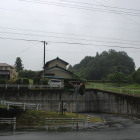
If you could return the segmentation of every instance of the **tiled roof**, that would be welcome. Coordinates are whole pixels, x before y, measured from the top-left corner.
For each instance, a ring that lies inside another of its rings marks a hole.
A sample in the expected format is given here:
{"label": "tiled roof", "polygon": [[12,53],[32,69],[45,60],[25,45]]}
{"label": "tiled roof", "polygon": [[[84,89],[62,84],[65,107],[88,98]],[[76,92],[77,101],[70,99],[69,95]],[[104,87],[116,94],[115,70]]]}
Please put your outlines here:
{"label": "tiled roof", "polygon": [[12,67],[12,66],[6,63],[0,63],[0,66],[3,67]]}
{"label": "tiled roof", "polygon": [[50,62],[58,60],[66,64],[66,65],[70,64],[68,63],[67,62],[63,60],[58,57],[57,58],[49,61],[44,65],[47,66]]}

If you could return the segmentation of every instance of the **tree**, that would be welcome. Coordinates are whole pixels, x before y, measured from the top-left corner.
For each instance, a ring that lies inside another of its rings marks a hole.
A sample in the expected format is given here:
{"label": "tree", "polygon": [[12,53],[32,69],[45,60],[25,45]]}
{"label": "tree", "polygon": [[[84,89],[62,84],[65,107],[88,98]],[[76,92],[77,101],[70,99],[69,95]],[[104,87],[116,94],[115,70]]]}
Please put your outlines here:
{"label": "tree", "polygon": [[39,72],[37,71],[25,70],[23,70],[19,72],[19,77],[22,78],[30,78],[31,79],[36,77]]}
{"label": "tree", "polygon": [[140,68],[138,68],[138,70],[133,73],[133,78],[136,83],[140,83]]}
{"label": "tree", "polygon": [[69,65],[68,70],[71,71],[72,71],[72,65]]}
{"label": "tree", "polygon": [[17,57],[16,60],[15,65],[17,73],[18,72],[22,70],[23,70],[24,67],[23,66],[22,61],[20,57]]}
{"label": "tree", "polygon": [[78,64],[77,64],[72,67],[72,71],[77,75],[82,78],[84,78],[90,80],[99,80],[106,79],[108,74],[113,74],[117,72],[122,73],[126,76],[131,75],[135,70],[135,64],[132,58],[128,56],[126,52],[122,51],[120,51],[118,52],[112,49],[107,52],[108,51],[104,51],[100,54],[98,53],[97,52],[95,57],[87,56]]}
{"label": "tree", "polygon": [[114,83],[115,83],[119,84],[123,82],[124,79],[125,81],[125,75],[121,72],[116,72],[113,74],[109,74],[108,76],[108,80]]}

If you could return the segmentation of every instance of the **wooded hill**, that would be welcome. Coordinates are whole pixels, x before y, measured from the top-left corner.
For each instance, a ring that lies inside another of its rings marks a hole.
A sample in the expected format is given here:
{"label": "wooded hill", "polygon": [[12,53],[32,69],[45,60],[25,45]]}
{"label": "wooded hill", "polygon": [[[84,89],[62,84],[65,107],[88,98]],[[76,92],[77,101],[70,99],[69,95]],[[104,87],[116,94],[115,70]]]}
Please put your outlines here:
{"label": "wooded hill", "polygon": [[72,68],[71,64],[68,69],[71,71],[72,71],[80,77],[83,78],[90,80],[97,80],[106,79],[109,74],[112,74],[116,72],[120,72],[124,74],[124,75],[128,75],[132,74],[135,70],[135,64],[132,58],[128,56],[126,52],[122,51],[117,52],[117,51],[110,49],[112,50],[102,52],[101,54],[98,53],[97,52],[95,57],[90,56],[86,56],[80,63],[73,66]]}

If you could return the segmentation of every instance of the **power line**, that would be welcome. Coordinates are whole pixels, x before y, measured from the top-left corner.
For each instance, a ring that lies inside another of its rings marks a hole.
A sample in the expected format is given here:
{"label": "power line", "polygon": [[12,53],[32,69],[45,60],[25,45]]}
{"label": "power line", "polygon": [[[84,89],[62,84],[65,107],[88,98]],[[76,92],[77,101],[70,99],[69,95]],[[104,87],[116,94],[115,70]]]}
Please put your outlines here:
{"label": "power line", "polygon": [[[121,15],[122,17],[138,25],[140,25],[140,23],[137,22],[125,16]],[[107,6],[101,3],[96,0],[93,1],[97,2],[100,6],[106,7],[104,8],[109,9],[112,7],[108,6]],[[139,9],[138,11],[140,11]]]}
{"label": "power line", "polygon": [[48,37],[62,39],[70,39],[75,40],[88,41],[100,42],[109,43],[125,44],[126,46],[126,44],[131,45],[135,45],[136,46],[140,45],[140,44],[131,43],[123,42],[118,42],[112,41],[114,42],[108,41],[98,40],[92,39],[78,38],[66,37],[62,37],[58,36],[60,37],[56,36],[44,35],[38,35],[26,33],[20,33],[6,32],[0,32],[0,33],[9,34],[23,35],[34,36]]}
{"label": "power line", "polygon": [[120,48],[133,49],[140,49],[140,48],[132,47],[127,47],[115,46],[103,45],[89,44],[82,43],[76,42],[61,42],[53,41],[49,41],[47,42],[56,43],[65,44],[76,45],[80,45],[87,46],[85,45],[90,46],[101,46],[113,48]]}
{"label": "power line", "polygon": [[[112,6],[99,4],[96,4],[84,2],[80,2],[69,0],[57,0],[59,1],[63,2],[61,1],[66,2],[80,4],[84,4],[85,5],[94,6],[105,7],[117,9],[127,10],[134,11],[140,11],[140,10],[136,9],[125,8],[123,7]],[[43,0],[35,0],[38,1],[43,2]],[[45,0],[44,2],[46,2]],[[97,1],[96,0],[96,2],[97,2]],[[98,3],[99,3],[99,2],[98,1]]]}
{"label": "power line", "polygon": [[[76,34],[74,34],[68,33],[70,34],[55,32],[46,31],[38,30],[24,29],[11,28],[7,27],[0,27],[1,29],[16,30],[24,31],[35,32],[45,33],[62,35],[71,36],[81,37],[95,38],[104,39],[111,40],[124,41],[122,42],[110,42],[112,43],[116,43],[130,42],[137,43],[135,42],[140,43],[140,41],[136,40],[130,40],[115,38],[109,38],[105,37],[93,36],[88,36]],[[71,38],[67,38],[65,39],[69,39]],[[136,44],[134,45],[138,45],[140,44]],[[130,44],[132,45],[133,45],[135,44]],[[23,35],[25,35],[24,33]],[[38,34],[37,36],[39,36]],[[80,38],[82,39],[84,38]],[[89,41],[88,39],[87,41]],[[131,43],[127,43],[129,44]]]}
{"label": "power line", "polygon": [[56,6],[66,7],[71,8],[80,9],[94,11],[104,12],[111,13],[120,14],[134,16],[139,16],[140,14],[140,13],[135,13],[123,11],[111,10],[113,9],[108,10],[104,9],[96,8],[93,9],[93,7],[89,7],[76,5],[66,4],[61,3],[49,2],[45,1],[45,2],[38,1],[28,0],[18,0],[21,1],[33,3],[44,4]]}
{"label": "power line", "polygon": [[[58,41],[60,42],[56,41],[47,41],[48,44],[49,42],[52,43],[67,44],[72,45],[76,45],[89,46],[100,46],[101,48],[101,46],[113,48],[119,48],[132,49],[140,49],[140,48],[132,47],[126,47],[116,46],[102,45],[90,44],[75,42],[62,42]],[[14,40],[27,41],[33,41],[42,42],[44,41],[34,40],[20,39],[14,38],[10,38],[0,37],[0,39],[7,39]]]}
{"label": "power line", "polygon": [[34,42],[43,42],[38,40],[34,40],[22,39],[13,38],[5,37],[0,37],[0,39],[13,40],[23,41]]}
{"label": "power line", "polygon": [[[129,13],[136,14],[140,14],[140,13],[134,13],[127,11],[118,11],[112,7],[110,6],[103,5],[99,4],[100,5],[95,4],[80,2],[78,2],[66,0],[62,1],[64,0],[59,0],[59,1],[63,2],[61,1],[71,3],[75,3],[78,4],[76,3],[80,4],[89,5],[90,7],[83,6],[77,5],[73,5],[69,4],[70,7],[71,6],[75,6],[87,8],[92,8],[90,9],[94,8],[90,6],[99,6],[102,7],[100,6],[107,8],[111,8],[110,11],[120,12]],[[40,3],[45,3],[43,4],[48,3],[53,3],[55,2],[51,2],[42,0],[20,0],[23,1],[28,1]],[[68,5],[68,4],[62,3],[58,2],[60,3],[56,3],[54,4],[59,4]],[[127,10],[125,8],[118,8],[116,9],[120,9]],[[105,9],[100,9],[103,10]],[[135,10],[138,11],[140,10]],[[134,9],[133,11],[135,11]]]}

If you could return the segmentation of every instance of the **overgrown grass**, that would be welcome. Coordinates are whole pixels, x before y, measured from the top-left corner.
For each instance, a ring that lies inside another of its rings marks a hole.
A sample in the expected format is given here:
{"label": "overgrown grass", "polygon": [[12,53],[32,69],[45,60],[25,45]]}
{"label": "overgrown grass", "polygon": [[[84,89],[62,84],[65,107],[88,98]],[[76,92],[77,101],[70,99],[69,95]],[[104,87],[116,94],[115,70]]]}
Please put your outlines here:
{"label": "overgrown grass", "polygon": [[[55,112],[41,111],[37,111],[29,110],[27,111],[26,111],[22,113],[18,116],[17,117],[17,125],[20,126],[44,126],[45,124],[46,117],[47,118],[69,118],[76,117],[76,114],[74,113],[67,113],[63,114],[59,112]],[[96,117],[92,117],[91,120],[93,122],[100,122],[104,120],[101,119]],[[78,117],[81,118],[87,117],[84,115],[78,114]]]}

